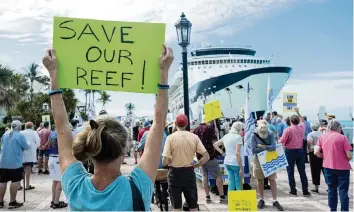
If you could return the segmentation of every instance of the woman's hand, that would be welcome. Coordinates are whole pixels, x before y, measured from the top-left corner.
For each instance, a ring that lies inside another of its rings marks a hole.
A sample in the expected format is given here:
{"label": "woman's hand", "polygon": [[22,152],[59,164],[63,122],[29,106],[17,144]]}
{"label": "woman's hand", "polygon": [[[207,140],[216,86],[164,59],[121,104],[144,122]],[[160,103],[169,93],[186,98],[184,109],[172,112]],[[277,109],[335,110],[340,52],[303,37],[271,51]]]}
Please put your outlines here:
{"label": "woman's hand", "polygon": [[256,145],[261,149],[264,150],[265,149],[265,145],[260,144]]}
{"label": "woman's hand", "polygon": [[161,54],[159,59],[160,73],[160,84],[162,84],[164,85],[168,83],[168,72],[171,65],[174,59],[173,51],[171,48],[167,47],[164,45],[162,50],[162,54]]}
{"label": "woman's hand", "polygon": [[54,49],[50,49],[46,51],[46,55],[42,58],[42,62],[44,66],[45,66],[49,73],[51,82],[51,89],[54,90],[58,89],[58,81],[57,77],[58,71],[57,59],[55,54],[55,50]]}
{"label": "woman's hand", "polygon": [[239,174],[240,177],[243,177],[243,171],[244,170],[240,169]]}

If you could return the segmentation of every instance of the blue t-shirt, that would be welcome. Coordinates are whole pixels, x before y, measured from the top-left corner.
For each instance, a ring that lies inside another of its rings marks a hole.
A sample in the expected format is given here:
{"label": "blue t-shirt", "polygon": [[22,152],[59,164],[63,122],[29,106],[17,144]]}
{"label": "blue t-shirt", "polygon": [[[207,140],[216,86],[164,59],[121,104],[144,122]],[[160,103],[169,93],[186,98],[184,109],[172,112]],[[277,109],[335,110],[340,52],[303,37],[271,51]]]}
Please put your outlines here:
{"label": "blue t-shirt", "polygon": [[[62,178],[62,184],[63,190],[67,198],[72,211],[133,211],[133,205],[131,187],[128,178],[125,176],[119,176],[107,187],[102,191],[97,190],[91,182],[91,176],[85,169],[82,163],[77,161],[71,164],[64,172]],[[131,176],[142,195],[146,211],[150,211],[150,205],[154,187],[151,180],[141,168],[135,167],[132,171]]]}
{"label": "blue t-shirt", "polygon": [[[162,143],[160,151],[160,159],[158,168],[161,169],[165,167],[162,163],[162,154],[164,150],[164,147],[166,142],[167,136],[166,132],[164,132],[163,137]],[[147,141],[147,137],[149,132],[147,130],[143,135],[139,143],[139,145],[137,149],[138,151],[142,151],[144,149],[146,141]]]}
{"label": "blue t-shirt", "polygon": [[24,149],[25,150],[31,149],[25,138],[23,134],[22,134],[18,131],[11,131],[13,132],[8,132],[4,134],[1,140],[0,164],[0,168],[7,169],[17,169],[22,167],[23,153]]}
{"label": "blue t-shirt", "polygon": [[49,146],[48,153],[53,155],[57,155],[59,154],[58,152],[58,148],[57,133],[56,131],[55,131],[51,133],[49,137]]}
{"label": "blue t-shirt", "polygon": [[276,132],[276,130],[273,124],[268,124],[268,127],[270,131],[275,132]]}

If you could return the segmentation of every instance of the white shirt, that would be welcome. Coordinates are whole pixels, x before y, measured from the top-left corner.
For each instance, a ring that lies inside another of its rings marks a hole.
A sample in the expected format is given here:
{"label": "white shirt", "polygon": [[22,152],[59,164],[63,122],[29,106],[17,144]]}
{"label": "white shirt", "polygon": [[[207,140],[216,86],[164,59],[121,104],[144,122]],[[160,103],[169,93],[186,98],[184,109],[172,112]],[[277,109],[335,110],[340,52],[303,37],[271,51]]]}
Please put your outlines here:
{"label": "white shirt", "polygon": [[240,149],[242,164],[244,167],[244,151],[243,147],[242,138],[240,135],[233,133],[229,133],[222,138],[222,139],[225,149],[225,151],[226,155],[224,159],[224,163],[225,165],[229,165],[238,166],[236,154],[236,148],[237,144],[241,144],[241,151]]}
{"label": "white shirt", "polygon": [[223,129],[225,130],[225,134],[229,133],[230,127],[230,123],[228,122],[224,122],[223,125]]}
{"label": "white shirt", "polygon": [[29,144],[30,148],[30,149],[24,151],[23,154],[23,163],[30,162],[35,162],[37,161],[36,152],[37,149],[40,145],[40,139],[37,131],[35,131],[31,129],[27,129],[21,132],[24,136],[26,138],[26,142]]}

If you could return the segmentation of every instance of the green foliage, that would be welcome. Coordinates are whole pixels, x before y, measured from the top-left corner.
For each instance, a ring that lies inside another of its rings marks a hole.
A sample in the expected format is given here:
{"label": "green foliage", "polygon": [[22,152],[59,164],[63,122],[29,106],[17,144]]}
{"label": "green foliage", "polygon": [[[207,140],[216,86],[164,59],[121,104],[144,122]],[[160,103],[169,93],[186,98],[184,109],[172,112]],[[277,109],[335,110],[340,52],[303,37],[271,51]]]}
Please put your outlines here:
{"label": "green foliage", "polygon": [[102,110],[106,109],[105,108],[105,105],[109,102],[111,102],[110,96],[111,97],[106,91],[101,91],[103,92],[99,92],[100,96],[100,97],[97,101],[102,103]]}

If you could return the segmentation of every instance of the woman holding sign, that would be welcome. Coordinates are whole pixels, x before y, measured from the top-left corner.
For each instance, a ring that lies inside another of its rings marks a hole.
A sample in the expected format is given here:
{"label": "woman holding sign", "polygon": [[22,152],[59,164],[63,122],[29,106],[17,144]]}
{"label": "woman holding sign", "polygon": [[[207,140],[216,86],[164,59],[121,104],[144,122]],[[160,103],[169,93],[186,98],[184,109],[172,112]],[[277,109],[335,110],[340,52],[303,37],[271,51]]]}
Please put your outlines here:
{"label": "woman holding sign", "polygon": [[[115,119],[107,116],[100,117],[95,121],[91,120],[89,125],[85,129],[79,133],[74,142],[68,123],[69,123],[61,92],[58,86],[57,59],[54,50],[49,50],[43,58],[43,63],[50,75],[51,83],[51,91],[49,91],[53,113],[57,128],[58,135],[59,157],[60,167],[62,175],[62,186],[70,206],[71,210],[100,211],[104,210],[141,211],[145,211],[150,210],[150,205],[153,188],[160,157],[159,153],[166,119],[168,103],[168,72],[173,59],[173,53],[171,48],[164,47],[161,55],[159,59],[160,69],[160,83],[157,85],[159,89],[157,96],[157,100],[153,125],[152,126],[146,143],[144,155],[132,172],[129,177],[122,176],[120,168],[124,158],[124,151],[128,137],[127,133],[123,126]],[[91,157],[95,164],[95,173],[91,176],[85,169],[81,161]]]}

